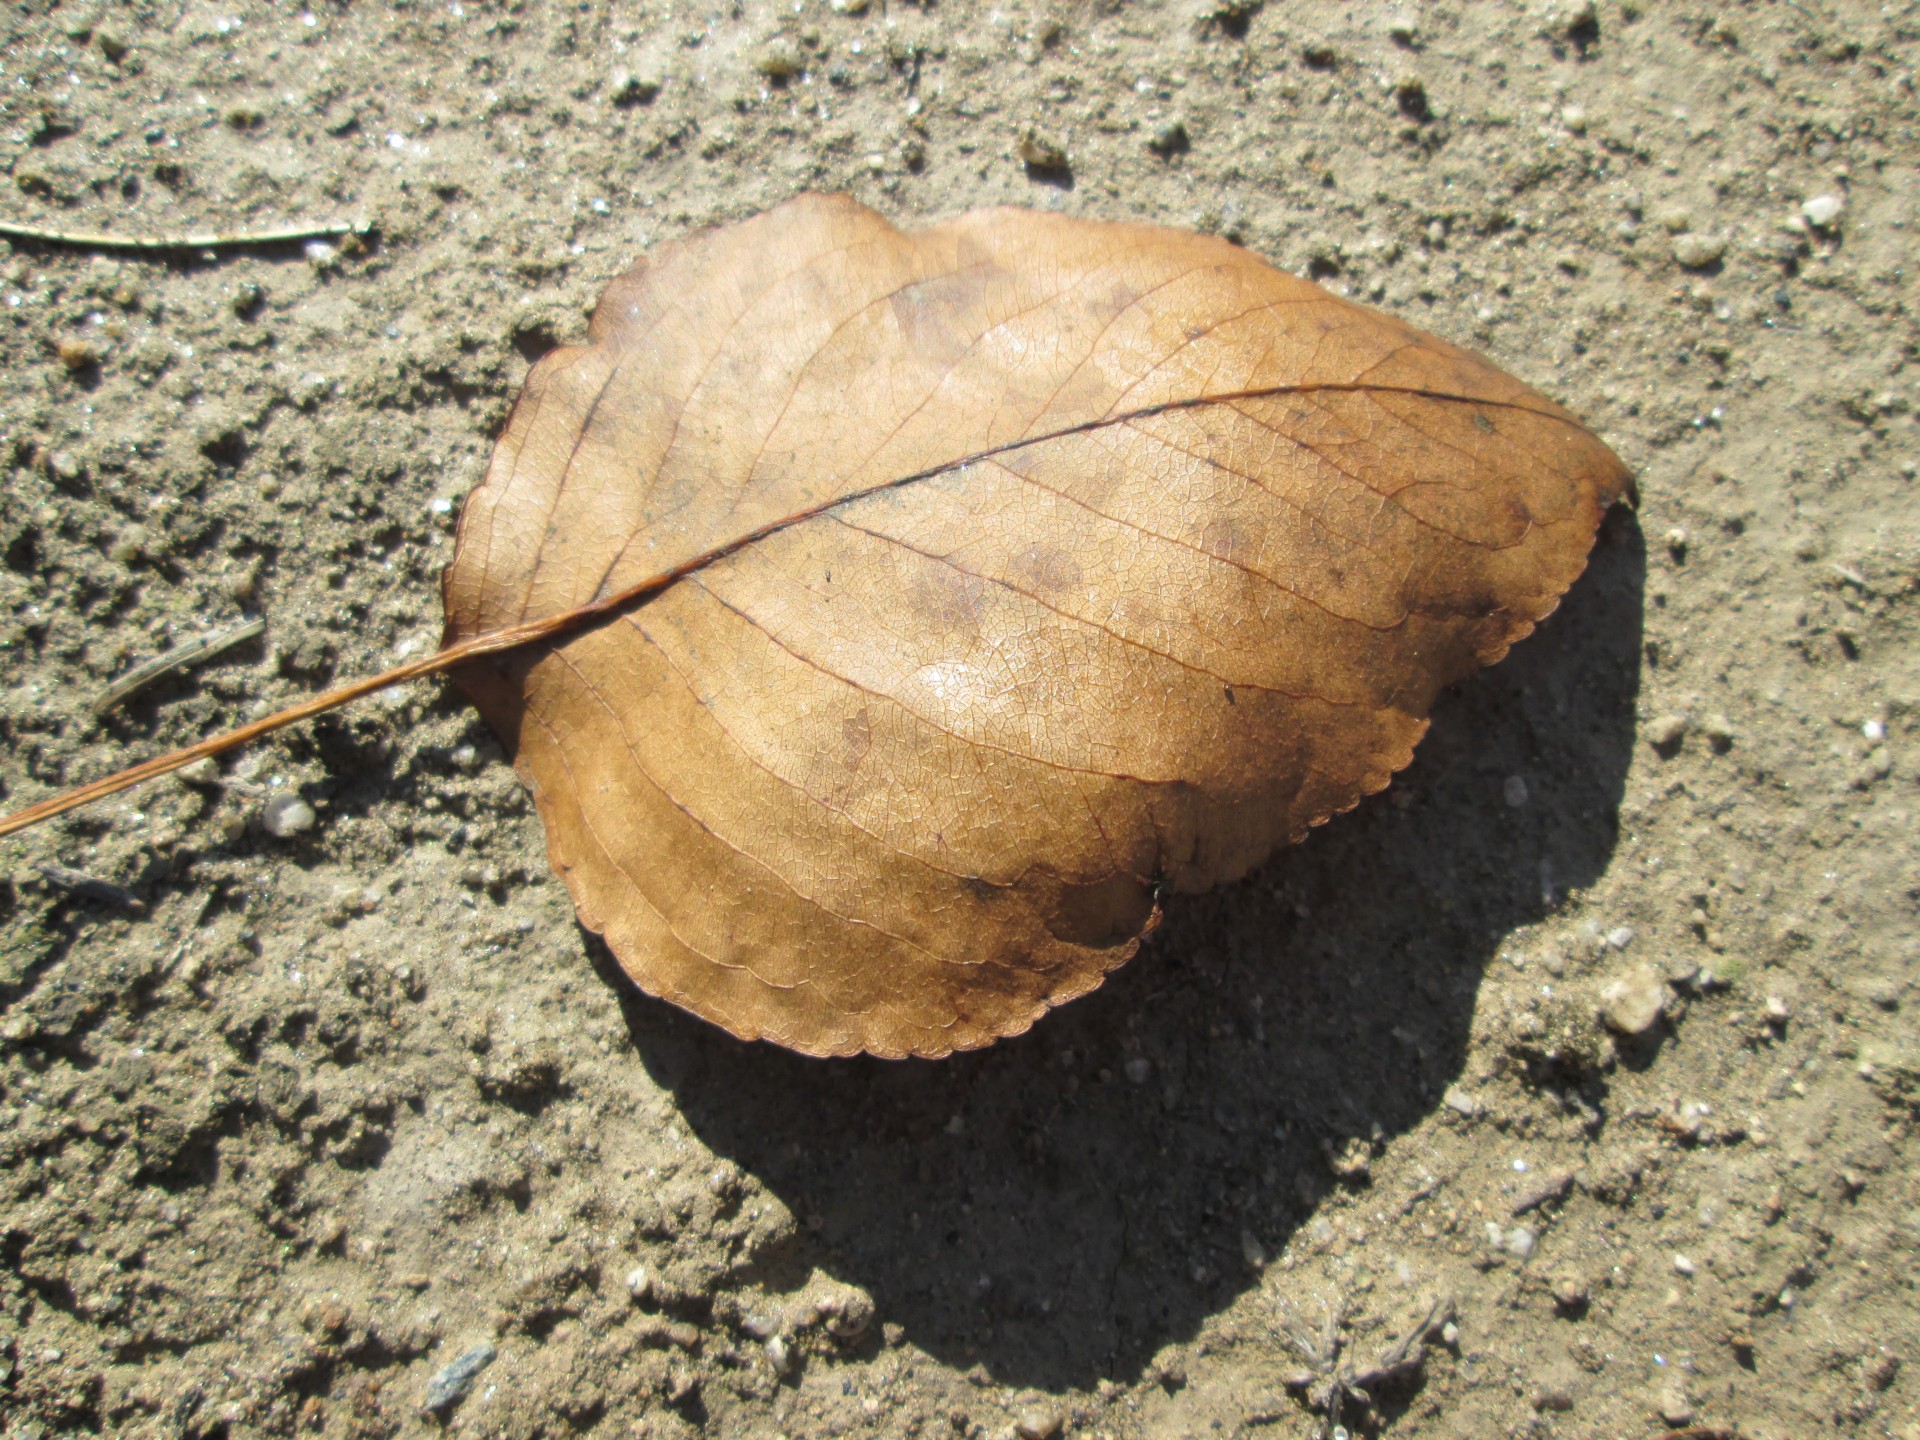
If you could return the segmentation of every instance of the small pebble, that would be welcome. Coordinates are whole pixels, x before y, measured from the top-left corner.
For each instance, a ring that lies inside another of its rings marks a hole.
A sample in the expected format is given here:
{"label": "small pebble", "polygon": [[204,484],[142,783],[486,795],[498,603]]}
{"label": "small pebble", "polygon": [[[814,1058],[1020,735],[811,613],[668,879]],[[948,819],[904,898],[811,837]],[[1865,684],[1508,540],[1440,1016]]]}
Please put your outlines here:
{"label": "small pebble", "polygon": [[1029,132],[1021,138],[1016,147],[1016,155],[1029,170],[1046,173],[1063,172],[1069,169],[1070,161],[1066,149],[1055,142]]}
{"label": "small pebble", "polygon": [[1656,751],[1668,756],[1680,747],[1690,724],[1684,715],[1670,713],[1653,720],[1643,731],[1648,742]]}
{"label": "small pebble", "polygon": [[1184,124],[1176,119],[1158,127],[1148,142],[1148,149],[1163,159],[1169,159],[1190,149],[1190,136]]}
{"label": "small pebble", "polygon": [[1270,1258],[1256,1236],[1249,1230],[1243,1228],[1239,1235],[1242,1257],[1244,1262],[1250,1270],[1257,1271],[1263,1270]]}
{"label": "small pebble", "polygon": [[1130,1082],[1137,1085],[1146,1083],[1151,1074],[1151,1061],[1143,1056],[1133,1056],[1126,1060],[1123,1067],[1124,1073]]}
{"label": "small pebble", "polygon": [[1667,999],[1666,987],[1661,977],[1649,966],[1642,964],[1631,967],[1602,986],[1599,993],[1600,1015],[1605,1024],[1617,1033],[1630,1036],[1642,1035],[1653,1029],[1663,1015]]}
{"label": "small pebble", "polygon": [[651,103],[658,95],[662,87],[661,82],[654,77],[639,75],[627,70],[616,70],[609,78],[609,99],[614,106],[623,108]]}
{"label": "small pebble", "polygon": [[1672,1257],[1672,1264],[1675,1271],[1684,1276],[1693,1276],[1696,1272],[1696,1265],[1688,1256],[1676,1252]]}
{"label": "small pebble", "polygon": [[1677,560],[1682,560],[1686,557],[1690,536],[1684,528],[1675,526],[1669,529],[1664,537],[1666,546],[1671,556]]}
{"label": "small pebble", "polygon": [[779,1332],[781,1323],[778,1316],[760,1312],[748,1312],[740,1318],[739,1327],[742,1332],[752,1338],[764,1341]]}
{"label": "small pebble", "polygon": [[1474,1097],[1456,1085],[1448,1087],[1442,1096],[1443,1102],[1448,1108],[1465,1117],[1471,1118],[1479,1112],[1479,1104]]}
{"label": "small pebble", "polygon": [[1556,1387],[1548,1387],[1535,1392],[1531,1402],[1534,1409],[1540,1412],[1570,1412],[1574,1407],[1574,1400],[1571,1394],[1564,1389]]}
{"label": "small pebble", "polygon": [[1528,803],[1529,789],[1525,778],[1516,774],[1505,778],[1502,789],[1504,802],[1507,807],[1515,809],[1522,808]]}
{"label": "small pebble", "polygon": [[1058,1412],[1046,1406],[1034,1406],[1023,1411],[1015,1422],[1015,1431],[1022,1440],[1051,1440],[1061,1430],[1062,1418]]}
{"label": "small pebble", "polygon": [[1827,193],[1808,198],[1801,207],[1801,213],[1810,225],[1823,230],[1833,226],[1845,210],[1845,200],[1841,195]]}
{"label": "small pebble", "polygon": [[1873,744],[1878,744],[1884,741],[1887,733],[1885,724],[1877,719],[1872,719],[1863,723],[1861,727],[1861,733],[1864,739]]}
{"label": "small pebble", "polygon": [[636,1265],[627,1274],[624,1281],[625,1287],[635,1302],[644,1302],[649,1298],[652,1288],[652,1278],[646,1265]]}
{"label": "small pebble", "polygon": [[1669,1387],[1660,1394],[1658,1408],[1661,1419],[1671,1426],[1682,1426],[1690,1422],[1694,1414],[1694,1408],[1681,1390],[1676,1387]]}
{"label": "small pebble", "polygon": [[1686,231],[1676,236],[1672,243],[1672,254],[1677,263],[1688,269],[1705,269],[1717,263],[1726,255],[1727,243],[1725,237],[1692,231]]}
{"label": "small pebble", "polygon": [[1573,1311],[1579,1308],[1588,1301],[1588,1288],[1583,1278],[1575,1272],[1561,1272],[1553,1278],[1551,1289],[1556,1304],[1564,1310]]}
{"label": "small pebble", "polygon": [[282,839],[292,837],[312,830],[316,823],[316,815],[312,807],[296,793],[282,792],[270,796],[261,806],[261,826],[271,836]]}
{"label": "small pebble", "polygon": [[452,1409],[469,1393],[476,1378],[495,1359],[497,1352],[494,1344],[483,1342],[468,1350],[435,1373],[429,1382],[423,1407],[429,1413],[442,1414]]}
{"label": "small pebble", "polygon": [[784,40],[776,40],[765,46],[759,53],[754,62],[755,69],[769,80],[784,81],[800,73],[804,67],[804,60],[796,46]]}
{"label": "small pebble", "polygon": [[1636,933],[1632,926],[1621,925],[1607,931],[1604,938],[1608,946],[1616,950],[1623,950],[1631,944]]}
{"label": "small pebble", "polygon": [[219,785],[223,778],[218,762],[211,756],[204,757],[180,768],[174,775],[181,783],[196,787],[210,787]]}
{"label": "small pebble", "polygon": [[119,564],[130,565],[145,557],[154,543],[152,534],[147,528],[138,524],[130,524],[120,530],[108,548],[108,557]]}
{"label": "small pebble", "polygon": [[1561,115],[1561,122],[1568,131],[1574,134],[1583,134],[1587,128],[1588,116],[1584,108],[1577,105],[1570,105],[1563,108]]}
{"label": "small pebble", "polygon": [[794,1359],[787,1341],[781,1336],[777,1334],[767,1339],[764,1345],[764,1352],[771,1367],[777,1375],[788,1375],[794,1367]]}
{"label": "small pebble", "polygon": [[67,337],[58,341],[57,352],[60,362],[69,372],[80,373],[98,364],[98,353],[93,345],[79,338]]}

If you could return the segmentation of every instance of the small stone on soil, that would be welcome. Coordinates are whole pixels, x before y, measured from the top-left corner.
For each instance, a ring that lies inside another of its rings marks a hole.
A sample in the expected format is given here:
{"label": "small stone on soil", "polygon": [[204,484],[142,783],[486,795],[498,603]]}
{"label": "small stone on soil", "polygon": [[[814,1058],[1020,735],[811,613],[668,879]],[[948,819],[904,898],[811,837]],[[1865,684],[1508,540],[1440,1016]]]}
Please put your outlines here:
{"label": "small stone on soil", "polygon": [[276,838],[288,838],[312,830],[317,822],[313,808],[297,794],[285,792],[270,796],[263,804],[261,810],[261,826],[268,834]]}
{"label": "small stone on soil", "polygon": [[635,1302],[644,1302],[649,1298],[652,1288],[651,1274],[645,1265],[636,1265],[627,1274],[624,1281],[626,1289]]}
{"label": "small stone on soil", "polygon": [[483,1342],[468,1350],[436,1372],[429,1382],[423,1407],[428,1412],[438,1414],[451,1410],[469,1393],[476,1378],[495,1359],[497,1352],[494,1344]]}
{"label": "small stone on soil", "polygon": [[1659,1415],[1670,1426],[1683,1426],[1693,1418],[1694,1408],[1682,1391],[1675,1387],[1671,1387],[1661,1393],[1658,1402]]}
{"label": "small stone on soil", "polygon": [[1725,237],[1688,231],[1676,236],[1672,243],[1672,253],[1677,263],[1688,269],[1705,269],[1719,262],[1725,255],[1727,244]]}
{"label": "small stone on soil", "polygon": [[83,340],[69,337],[58,342],[57,351],[61,364],[70,372],[77,373],[88,369],[98,363],[98,352],[91,344]]}
{"label": "small stone on soil", "polygon": [[1665,1009],[1667,995],[1664,981],[1648,966],[1643,964],[1631,967],[1602,986],[1599,995],[1601,1018],[1609,1028],[1620,1034],[1632,1036],[1646,1034],[1658,1023]]}
{"label": "small stone on soil", "polygon": [[1671,753],[1679,747],[1688,729],[1688,720],[1684,715],[1669,714],[1657,718],[1649,724],[1644,732],[1646,738],[1655,750],[1665,755]]}
{"label": "small stone on soil", "polygon": [[1838,195],[1829,193],[1811,197],[1802,204],[1801,213],[1812,226],[1824,230],[1834,225],[1845,210],[1845,199]]}

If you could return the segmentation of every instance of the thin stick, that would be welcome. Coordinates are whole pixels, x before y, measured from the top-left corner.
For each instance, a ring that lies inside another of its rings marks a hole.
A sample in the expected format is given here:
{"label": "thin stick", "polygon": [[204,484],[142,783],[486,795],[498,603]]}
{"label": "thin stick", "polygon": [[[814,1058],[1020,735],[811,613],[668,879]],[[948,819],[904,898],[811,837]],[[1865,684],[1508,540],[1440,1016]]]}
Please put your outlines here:
{"label": "thin stick", "polygon": [[9,835],[209,757],[235,749],[278,730],[325,713],[410,680],[444,672],[476,658],[505,651],[584,628],[683,577],[707,558],[700,559],[640,583],[608,599],[549,617],[478,636],[372,676],[353,681],[228,732],[172,752],[47,799],[0,818],[0,836]]}
{"label": "thin stick", "polygon": [[112,683],[93,703],[95,714],[104,714],[147,685],[176,670],[197,664],[262,633],[266,627],[264,618],[256,617],[221,631],[211,631],[178,644],[131,669]]}
{"label": "thin stick", "polygon": [[0,237],[80,249],[159,253],[209,249],[231,249],[273,246],[370,232],[370,222],[327,222],[254,232],[193,234],[181,236],[120,236],[98,233],[59,230],[0,220]]}
{"label": "thin stick", "polygon": [[0,817],[0,838],[93,802],[405,682],[454,669],[465,662],[589,628],[631,608],[672,585],[771,536],[863,498],[907,487],[1002,454],[1061,438],[1205,406],[1292,394],[1329,393],[1402,394],[1524,412],[1574,425],[1569,417],[1518,403],[1407,387],[1347,382],[1314,382],[1201,396],[1159,403],[999,444],[940,465],[877,483],[762,525],[609,596],[551,616],[480,635],[376,675],[354,681],[229,732],[161,756]]}

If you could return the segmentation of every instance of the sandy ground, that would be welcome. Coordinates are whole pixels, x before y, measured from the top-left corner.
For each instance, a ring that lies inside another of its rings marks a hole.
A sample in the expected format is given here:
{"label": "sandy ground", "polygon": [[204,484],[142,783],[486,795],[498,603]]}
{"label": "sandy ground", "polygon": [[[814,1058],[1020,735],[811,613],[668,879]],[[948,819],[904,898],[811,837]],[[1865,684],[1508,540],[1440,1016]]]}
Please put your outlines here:
{"label": "sandy ground", "polygon": [[[1697,1423],[1760,1440],[1920,1435],[1916,741],[1917,7],[1902,4],[942,5],[88,4],[28,3],[0,19],[0,217],[71,230],[163,235],[364,218],[364,241],[140,258],[20,241],[0,261],[0,776],[17,804],[431,646],[453,522],[532,356],[580,335],[597,291],[649,244],[819,188],[846,189],[904,223],[998,201],[1211,229],[1490,356],[1587,416],[1640,474],[1642,508],[1609,519],[1589,573],[1538,637],[1446,700],[1415,765],[1391,791],[1219,894],[1175,901],[1151,947],[1102,991],[998,1049],[942,1064],[812,1063],[729,1038],[634,994],[572,916],[528,804],[491,738],[452,693],[421,685],[5,843],[0,884],[0,1435],[1003,1436],[1642,1436]],[[98,716],[94,698],[131,664],[255,613],[267,632]],[[1606,1003],[1661,1012],[1635,1037],[1595,1022]],[[293,792],[317,820],[287,837],[262,827]]]}

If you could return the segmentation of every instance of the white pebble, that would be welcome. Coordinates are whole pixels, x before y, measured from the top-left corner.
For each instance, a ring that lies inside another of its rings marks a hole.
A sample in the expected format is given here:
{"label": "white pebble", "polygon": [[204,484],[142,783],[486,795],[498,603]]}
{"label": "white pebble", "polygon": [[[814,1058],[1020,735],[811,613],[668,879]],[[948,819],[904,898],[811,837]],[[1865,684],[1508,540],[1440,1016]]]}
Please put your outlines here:
{"label": "white pebble", "polygon": [[1876,718],[1865,722],[1861,727],[1862,736],[1871,743],[1878,744],[1886,739],[1886,727],[1884,723]]}
{"label": "white pebble", "polygon": [[1605,938],[1608,945],[1617,950],[1623,950],[1629,946],[1635,937],[1635,932],[1632,926],[1622,925],[1607,931]]}
{"label": "white pebble", "polygon": [[1676,1252],[1672,1257],[1672,1264],[1675,1271],[1684,1276],[1693,1276],[1696,1272],[1695,1263],[1686,1255]]}
{"label": "white pebble", "polygon": [[630,1295],[635,1301],[644,1301],[651,1292],[651,1275],[644,1264],[633,1267],[627,1274],[624,1283]]}
{"label": "white pebble", "polygon": [[1503,783],[1503,798],[1507,807],[1516,809],[1524,807],[1529,801],[1529,789],[1525,778],[1517,774],[1506,777]]}
{"label": "white pebble", "polygon": [[1643,731],[1647,740],[1657,751],[1668,752],[1678,749],[1690,725],[1686,716],[1677,714],[1667,714],[1654,719]]}
{"label": "white pebble", "polygon": [[784,1376],[793,1369],[793,1358],[786,1340],[781,1336],[776,1334],[765,1341],[764,1350],[770,1365],[775,1373]]}
{"label": "white pebble", "polygon": [[1845,208],[1845,199],[1838,194],[1826,193],[1809,198],[1802,204],[1801,213],[1809,223],[1817,228],[1825,229],[1831,226],[1839,219]]}
{"label": "white pebble", "polygon": [[261,827],[274,838],[288,838],[311,830],[316,822],[316,815],[311,806],[295,793],[283,792],[270,796],[264,803],[261,810]]}
{"label": "white pebble", "polygon": [[1479,1112],[1478,1101],[1471,1095],[1456,1085],[1448,1087],[1443,1096],[1443,1102],[1448,1108],[1465,1117],[1471,1118]]}
{"label": "white pebble", "polygon": [[1599,998],[1601,1018],[1610,1029],[1625,1035],[1641,1035],[1653,1029],[1664,1012],[1667,996],[1664,980],[1644,963],[1632,967],[1600,987]]}
{"label": "white pebble", "polygon": [[1726,253],[1727,241],[1723,236],[1688,231],[1676,236],[1672,243],[1672,253],[1677,263],[1688,269],[1703,269],[1720,261]]}
{"label": "white pebble", "polygon": [[1124,1072],[1128,1080],[1136,1085],[1143,1084],[1149,1079],[1151,1072],[1151,1062],[1145,1056],[1133,1056],[1124,1063]]}
{"label": "white pebble", "polygon": [[1525,1226],[1514,1226],[1505,1236],[1505,1250],[1519,1260],[1529,1259],[1534,1252],[1537,1244],[1537,1235],[1533,1230]]}

